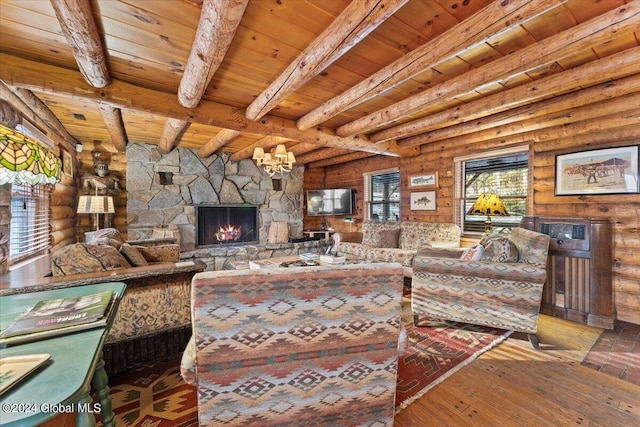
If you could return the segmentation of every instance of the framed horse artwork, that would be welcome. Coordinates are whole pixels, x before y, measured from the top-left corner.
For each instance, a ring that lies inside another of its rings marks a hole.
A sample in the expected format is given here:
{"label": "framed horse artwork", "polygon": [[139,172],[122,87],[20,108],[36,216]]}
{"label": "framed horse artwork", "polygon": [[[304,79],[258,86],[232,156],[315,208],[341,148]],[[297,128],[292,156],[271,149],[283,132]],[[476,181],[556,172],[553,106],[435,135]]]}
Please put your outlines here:
{"label": "framed horse artwork", "polygon": [[639,155],[638,145],[584,151],[567,154],[557,155],[555,163],[555,196],[569,195],[620,194],[627,193],[636,193],[640,192],[638,171]]}

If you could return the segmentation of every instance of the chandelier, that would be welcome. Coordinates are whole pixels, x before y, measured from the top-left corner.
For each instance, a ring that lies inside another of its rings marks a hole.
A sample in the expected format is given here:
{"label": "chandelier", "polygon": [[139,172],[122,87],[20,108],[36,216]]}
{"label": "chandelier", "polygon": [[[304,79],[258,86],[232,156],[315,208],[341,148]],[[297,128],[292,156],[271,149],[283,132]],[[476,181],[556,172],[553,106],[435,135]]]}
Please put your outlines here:
{"label": "chandelier", "polygon": [[263,148],[257,146],[254,150],[252,159],[256,161],[257,166],[262,166],[267,173],[271,176],[278,172],[282,174],[285,172],[292,172],[293,164],[296,161],[293,153],[287,151],[284,144],[278,144],[276,147],[271,149],[269,153],[265,153]]}

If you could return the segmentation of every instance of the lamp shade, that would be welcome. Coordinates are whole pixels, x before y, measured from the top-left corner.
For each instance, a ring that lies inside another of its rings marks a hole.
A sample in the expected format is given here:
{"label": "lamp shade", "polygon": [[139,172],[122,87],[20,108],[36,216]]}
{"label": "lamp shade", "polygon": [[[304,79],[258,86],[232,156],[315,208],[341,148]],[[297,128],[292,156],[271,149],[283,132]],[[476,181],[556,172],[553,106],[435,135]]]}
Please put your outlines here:
{"label": "lamp shade", "polygon": [[261,147],[255,147],[254,150],[252,158],[255,160],[258,159],[264,159],[265,155],[264,149]]}
{"label": "lamp shade", "polygon": [[0,125],[0,184],[13,183],[17,184],[26,183],[31,185],[44,184],[54,184],[60,181],[61,160],[54,153],[35,140],[3,125]]}
{"label": "lamp shade", "polygon": [[77,213],[84,214],[114,213],[115,213],[115,210],[113,197],[109,196],[100,196],[82,195],[79,197],[78,204]]}
{"label": "lamp shade", "polygon": [[495,193],[482,193],[476,200],[467,213],[467,214],[472,215],[501,216],[510,216],[499,196]]}

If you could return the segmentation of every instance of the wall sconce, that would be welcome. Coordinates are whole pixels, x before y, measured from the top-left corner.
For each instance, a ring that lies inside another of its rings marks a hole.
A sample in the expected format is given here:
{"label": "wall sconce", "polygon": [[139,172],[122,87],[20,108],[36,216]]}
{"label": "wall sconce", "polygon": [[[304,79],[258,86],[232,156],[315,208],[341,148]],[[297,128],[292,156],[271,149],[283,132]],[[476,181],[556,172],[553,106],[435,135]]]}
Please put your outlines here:
{"label": "wall sconce", "polygon": [[276,147],[271,149],[269,153],[265,153],[263,148],[259,147],[254,148],[253,158],[256,162],[257,166],[262,166],[267,173],[271,176],[278,172],[282,174],[285,172],[291,172],[293,165],[296,161],[293,153],[287,151],[284,144],[278,144]]}

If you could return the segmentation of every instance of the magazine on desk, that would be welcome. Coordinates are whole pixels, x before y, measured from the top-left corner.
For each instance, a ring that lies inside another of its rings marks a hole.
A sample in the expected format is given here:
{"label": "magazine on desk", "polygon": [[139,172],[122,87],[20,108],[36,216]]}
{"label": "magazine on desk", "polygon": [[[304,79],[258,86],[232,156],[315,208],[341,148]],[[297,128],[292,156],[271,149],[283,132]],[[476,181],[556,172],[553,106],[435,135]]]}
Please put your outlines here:
{"label": "magazine on desk", "polygon": [[25,313],[21,315],[5,329],[0,334],[0,346],[12,345],[74,332],[98,327],[105,326],[110,314],[114,307],[114,293],[110,291],[97,293],[78,297],[44,300],[39,302]]}

